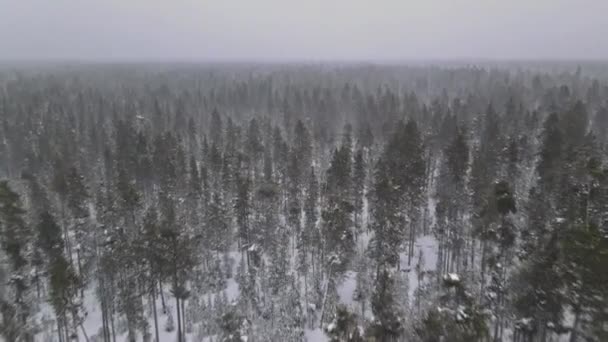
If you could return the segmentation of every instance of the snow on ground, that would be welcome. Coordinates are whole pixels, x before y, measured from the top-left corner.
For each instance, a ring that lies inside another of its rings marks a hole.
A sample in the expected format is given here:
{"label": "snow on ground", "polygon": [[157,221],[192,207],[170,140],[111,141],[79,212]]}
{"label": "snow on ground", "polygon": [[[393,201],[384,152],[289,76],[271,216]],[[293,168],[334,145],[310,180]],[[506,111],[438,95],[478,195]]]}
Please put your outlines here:
{"label": "snow on ground", "polygon": [[[99,333],[101,329],[102,325],[102,314],[99,302],[95,293],[95,285],[85,291],[84,296],[83,304],[85,311],[86,318],[83,323],[84,330],[89,338]],[[85,340],[82,330],[83,329],[79,329],[79,336],[81,341]]]}
{"label": "snow on ground", "polygon": [[233,301],[237,299],[240,295],[240,291],[239,286],[235,279],[231,278],[227,280],[226,294],[229,301]]}
{"label": "snow on ground", "polygon": [[[41,333],[35,336],[35,341],[45,341],[52,340],[56,334],[56,332],[54,335],[52,330],[56,328],[56,323],[54,322],[55,316],[54,311],[51,305],[44,299],[39,305],[37,314],[35,315],[35,319],[38,324],[44,329]],[[4,341],[2,337],[0,337],[0,342]]]}
{"label": "snow on ground", "polygon": [[[94,286],[92,286],[85,292],[84,305],[87,315],[83,325],[90,341],[97,341],[102,340],[101,334],[102,316],[101,310],[95,294]],[[164,314],[160,303],[157,303],[157,311],[159,334],[159,338],[160,342],[169,342],[177,340],[177,334],[176,330],[168,333],[165,329],[169,315]],[[172,297],[167,291],[164,291],[167,302],[167,307],[171,312],[175,324],[177,324],[176,319],[177,315],[174,303],[171,301]],[[116,331],[117,337],[117,341],[123,341],[128,342],[126,331],[120,333]],[[154,337],[154,322],[151,314],[149,318],[150,327],[150,331]],[[79,332],[79,341],[85,341],[86,340],[81,329]],[[191,341],[192,339],[190,334],[187,334],[187,340]],[[115,325],[117,329],[119,324],[116,316]],[[144,303],[145,307],[149,304]]]}
{"label": "snow on ground", "polygon": [[356,310],[358,304],[353,300],[353,296],[356,286],[356,272],[352,271],[348,271],[344,280],[338,287],[337,291],[338,291],[339,298],[341,303],[347,305],[352,311]]}
{"label": "snow on ground", "polygon": [[[412,258],[411,265],[407,267],[407,253],[400,253],[402,272],[406,272],[408,279],[408,289],[409,303],[414,303],[414,297],[415,291],[419,285],[417,267],[420,262],[420,272],[433,272],[436,270],[438,247],[437,239],[430,235],[426,235],[417,238],[414,245],[414,257]],[[354,301],[353,297],[356,287],[356,277],[357,273],[353,271],[348,271],[345,275],[344,279],[339,285],[337,290],[340,302],[348,307],[352,312],[358,312],[359,308],[358,302]],[[360,237],[369,239],[365,233]],[[424,278],[421,283],[424,283]]]}
{"label": "snow on ground", "polygon": [[[413,296],[418,285],[418,276],[416,269],[419,261],[421,265],[420,271],[428,272],[436,270],[437,254],[437,241],[433,236],[427,235],[417,238],[414,247],[414,255],[411,266],[407,267],[407,253],[401,253],[401,263],[404,267],[403,271],[407,273],[409,281],[409,291],[410,303],[414,303]],[[95,338],[101,330],[101,310],[95,292],[95,284],[90,284],[89,288],[85,291],[84,304],[86,315],[83,326],[91,342],[99,340]],[[343,281],[338,288],[339,301],[346,305],[353,311],[358,311],[358,303],[352,299],[356,286],[356,272],[348,271]],[[162,313],[162,306],[158,302],[157,310],[160,342],[174,342],[177,338],[177,331],[168,332],[164,330],[169,316]],[[234,277],[227,280],[227,285],[225,291],[229,300],[236,300],[240,293],[239,286]],[[306,340],[310,342],[322,342],[329,340],[321,329],[310,330],[306,329],[305,334]],[[56,331],[48,331],[44,334],[37,335],[37,341],[56,341]],[[175,325],[177,316],[171,294],[165,291],[168,307],[172,314]],[[230,256],[233,260],[233,275],[235,275],[240,258],[238,253],[234,252]],[[46,304],[41,310],[40,316],[53,317],[52,309]],[[365,246],[370,235],[365,233],[360,236],[360,247]],[[117,333],[117,341],[127,341],[127,332]],[[187,334],[186,341],[194,341],[197,337],[193,334]],[[149,318],[152,333],[154,336],[154,327],[152,314]],[[86,340],[81,329],[78,331],[81,342]]]}
{"label": "snow on ground", "polygon": [[[102,315],[100,306],[95,292],[96,284],[93,282],[85,292],[83,304],[86,315],[83,325],[85,331],[90,341],[93,342],[102,338],[97,336],[101,332],[102,322]],[[160,342],[172,342],[177,340],[177,331],[175,330],[168,332],[165,329],[169,315],[163,313],[160,301],[157,304],[157,312]],[[225,290],[228,300],[236,300],[240,294],[239,286],[234,277],[227,279],[227,285]],[[45,332],[38,335],[36,342],[53,342],[57,339],[56,325],[48,327]],[[165,289],[164,294],[167,301],[167,307],[170,311],[175,325],[177,324],[177,315],[174,301],[172,296],[169,291]],[[54,314],[51,307],[45,303],[40,309],[40,320],[44,317],[54,319]],[[236,268],[240,261],[239,252],[232,252],[230,256],[233,260],[233,275],[236,275]],[[123,341],[127,342],[127,331],[120,333],[117,332],[117,341]],[[154,323],[152,313],[148,318],[150,326],[150,331],[154,339]],[[186,341],[195,341],[197,337],[193,334],[186,334]],[[79,341],[84,342],[86,340],[81,329],[78,330]],[[116,319],[115,326],[116,328],[119,324]],[[222,292],[219,292],[213,295],[218,295]],[[143,303],[147,307],[149,303]]]}
{"label": "snow on ground", "polygon": [[328,337],[325,334],[321,329],[318,328],[314,330],[310,330],[306,329],[305,332],[305,338],[307,342],[324,342],[329,341]]}
{"label": "snow on ground", "polygon": [[410,266],[407,266],[407,253],[401,253],[400,255],[401,265],[405,265],[402,270],[407,273],[409,281],[409,292],[408,296],[410,300],[409,302],[413,303],[414,294],[419,284],[417,268],[420,262],[420,272],[432,272],[436,270],[438,254],[438,244],[436,239],[431,235],[426,235],[417,238],[414,244],[414,254]]}

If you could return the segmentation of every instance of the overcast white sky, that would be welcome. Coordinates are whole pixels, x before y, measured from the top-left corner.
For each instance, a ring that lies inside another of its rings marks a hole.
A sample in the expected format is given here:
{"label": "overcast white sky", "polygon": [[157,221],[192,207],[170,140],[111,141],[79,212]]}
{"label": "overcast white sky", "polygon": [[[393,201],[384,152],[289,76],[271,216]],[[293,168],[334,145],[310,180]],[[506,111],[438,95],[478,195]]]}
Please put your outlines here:
{"label": "overcast white sky", "polygon": [[0,59],[45,59],[118,60],[122,59],[185,60],[382,60],[441,58],[539,59],[543,58],[564,59],[575,58],[608,59],[608,0],[300,0],[13,0],[0,0]]}

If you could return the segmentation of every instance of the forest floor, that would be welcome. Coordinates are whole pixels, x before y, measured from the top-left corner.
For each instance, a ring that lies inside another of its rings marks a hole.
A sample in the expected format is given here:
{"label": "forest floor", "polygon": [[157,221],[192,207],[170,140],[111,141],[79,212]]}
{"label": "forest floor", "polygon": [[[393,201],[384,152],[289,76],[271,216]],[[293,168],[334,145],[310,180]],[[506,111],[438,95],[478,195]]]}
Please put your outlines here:
{"label": "forest floor", "polygon": [[[407,256],[405,252],[401,253],[401,271],[407,274],[409,295],[408,303],[412,303],[416,288],[423,282],[419,283],[417,268],[420,262],[422,272],[431,272],[435,271],[437,260],[437,242],[434,237],[427,235],[417,238],[414,247],[414,257],[411,261],[411,265],[407,266]],[[83,304],[86,315],[82,327],[79,331],[78,342],[88,341],[93,342],[103,341],[100,335],[102,322],[101,310],[95,292],[96,284],[91,282],[84,294]],[[340,302],[348,307],[354,312],[360,312],[360,304],[352,298],[355,291],[357,272],[353,271],[348,271],[345,278],[338,287],[338,293]],[[36,342],[46,342],[56,340],[56,328],[53,322],[54,314],[50,306],[45,302],[40,307],[37,317],[39,322],[43,323],[43,331],[36,336]],[[167,322],[169,318],[168,314],[163,312],[162,305],[158,304],[157,309],[160,342],[172,342],[176,340],[176,331],[166,331]],[[224,291],[229,301],[236,300],[240,294],[239,286],[234,277],[237,273],[233,271],[233,277],[228,279]],[[322,342],[328,340],[321,328],[311,329],[306,328],[305,333],[306,340],[312,342]],[[127,342],[127,334],[124,319],[116,321],[116,340],[120,342]],[[165,289],[166,308],[171,312],[175,325],[176,314],[175,305],[171,302],[172,297],[169,291]],[[197,327],[195,323],[191,332],[186,334],[186,340],[196,342]],[[146,310],[151,330],[154,331],[154,325],[152,312]],[[229,254],[237,267],[240,258],[237,252],[233,252]],[[367,244],[369,239],[366,235],[360,242],[360,248]],[[364,316],[368,319],[372,317],[371,309],[367,309]],[[210,296],[221,295],[221,291]],[[150,307],[149,303],[144,303],[146,308]]]}

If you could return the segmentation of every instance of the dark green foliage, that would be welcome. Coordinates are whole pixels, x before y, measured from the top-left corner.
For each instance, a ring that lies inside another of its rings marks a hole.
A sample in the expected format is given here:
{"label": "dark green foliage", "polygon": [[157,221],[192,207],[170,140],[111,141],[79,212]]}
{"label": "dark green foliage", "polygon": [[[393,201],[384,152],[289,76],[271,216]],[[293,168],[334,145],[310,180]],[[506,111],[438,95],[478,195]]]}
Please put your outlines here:
{"label": "dark green foliage", "polygon": [[362,336],[357,322],[358,320],[356,315],[348,311],[347,307],[340,305],[336,308],[336,312],[333,321],[325,328],[325,332],[331,342],[363,342],[364,340]]}
{"label": "dark green foliage", "polygon": [[49,280],[50,302],[55,310],[57,317],[60,317],[67,314],[67,310],[71,310],[72,301],[74,297],[79,289],[80,283],[76,274],[72,268],[63,256],[61,254],[53,256],[53,260],[50,260],[48,268]]}
{"label": "dark green foliage", "polygon": [[434,310],[430,311],[422,321],[419,327],[416,328],[416,333],[419,339],[424,342],[440,342],[444,341],[465,342],[479,342],[486,341],[489,337],[489,335],[485,321],[485,317],[477,311],[470,311],[465,309],[456,313],[449,311],[444,311]]}
{"label": "dark green foliage", "polygon": [[248,177],[238,177],[236,180],[237,194],[234,207],[238,226],[238,234],[242,248],[248,248],[251,241],[250,238],[250,208],[251,210],[250,201],[250,190],[251,182]]}
{"label": "dark green foliage", "polygon": [[0,331],[8,341],[13,340],[30,341],[31,334],[29,301],[27,297],[30,282],[28,266],[30,262],[29,248],[33,235],[23,218],[25,212],[22,208],[19,195],[10,188],[8,181],[0,181],[0,241],[4,254],[8,259],[8,271],[10,272],[8,282],[13,291],[8,298],[0,298],[0,311],[3,320]]}
{"label": "dark green foliage", "polygon": [[465,136],[463,132],[459,130],[455,138],[450,146],[445,151],[448,168],[455,183],[463,182],[464,175],[468,164],[468,147]]}
{"label": "dark green foliage", "polygon": [[247,132],[246,151],[249,157],[253,159],[253,161],[259,161],[261,156],[264,148],[258,122],[254,117],[249,123],[248,131]]}
{"label": "dark green foliage", "polygon": [[495,186],[495,190],[496,206],[497,210],[500,215],[506,215],[512,213],[516,213],[517,210],[515,204],[515,200],[508,184],[504,181],[500,181]]}
{"label": "dark green foliage", "polygon": [[47,212],[43,212],[40,216],[39,222],[37,226],[37,245],[47,256],[54,256],[63,253],[64,243],[60,227],[56,224],[54,218]]}
{"label": "dark green foliage", "polygon": [[453,274],[448,274],[443,279],[443,283],[440,290],[439,306],[430,310],[415,327],[415,332],[418,338],[424,342],[438,342],[446,340],[460,342],[475,341],[486,341],[490,336],[487,324],[488,317],[486,312],[476,302],[463,280]]}
{"label": "dark green foliage", "polygon": [[562,120],[560,122],[563,132],[567,138],[572,144],[576,145],[580,144],[583,140],[587,132],[588,122],[588,118],[587,111],[584,104],[580,101],[577,101],[563,116]]}
{"label": "dark green foliage", "polygon": [[221,330],[220,341],[225,342],[242,342],[247,335],[247,331],[246,331],[248,323],[246,319],[239,313],[237,307],[233,306],[229,306],[226,312],[223,314],[219,320],[219,326]]}
{"label": "dark green foliage", "polygon": [[[602,63],[519,64],[511,65],[322,65],[208,65],[150,66],[122,65],[33,68],[19,67],[0,68],[0,173],[11,182],[0,183],[0,321],[4,341],[27,341],[46,339],[52,328],[63,342],[85,329],[91,340],[123,339],[126,327],[129,340],[151,340],[150,321],[164,315],[177,340],[213,340],[301,341],[309,330],[335,323],[327,332],[334,341],[501,341],[514,332],[516,342],[562,340],[606,341],[606,245],[608,205],[606,74]],[[101,331],[89,331],[91,321],[83,309],[101,314]],[[44,300],[52,305],[56,322],[42,320]],[[355,283],[354,308],[339,305]],[[97,302],[90,300],[91,288],[96,286]]]}
{"label": "dark green foliage", "polygon": [[353,203],[355,210],[355,224],[357,229],[357,233],[360,233],[362,222],[363,208],[364,192],[366,180],[366,164],[364,159],[362,150],[358,150],[355,155],[354,159],[353,172]]}
{"label": "dark green foliage", "polygon": [[19,195],[12,190],[7,181],[0,181],[0,220],[2,236],[2,246],[9,259],[12,270],[16,272],[20,271],[26,266],[28,262],[26,254],[28,241],[30,237],[30,231],[23,219],[25,212],[21,206]]}
{"label": "dark green foliage", "polygon": [[563,275],[566,293],[565,298],[573,309],[576,319],[583,322],[575,322],[578,335],[593,337],[598,341],[605,339],[608,335],[605,329],[606,306],[608,299],[608,290],[606,286],[608,282],[608,272],[605,271],[608,264],[608,236],[602,233],[596,225],[591,224],[586,226],[575,226],[568,230],[562,240],[563,266]]}
{"label": "dark green foliage", "polygon": [[225,251],[229,245],[232,234],[230,227],[228,214],[226,209],[226,205],[223,201],[219,193],[216,192],[212,194],[211,200],[207,208],[205,228],[205,234],[206,236],[204,240],[207,244],[207,248],[212,251],[221,252]]}
{"label": "dark green foliage", "polygon": [[354,251],[354,238],[351,215],[355,209],[349,201],[334,199],[327,204],[321,215],[324,223],[324,227],[322,231],[326,252],[330,257],[328,267],[331,267],[332,272],[336,272],[340,273],[345,271],[350,261],[351,256]]}
{"label": "dark green foliage", "polygon": [[559,326],[562,319],[564,298],[561,289],[563,285],[563,279],[561,275],[559,261],[559,249],[557,243],[557,236],[555,234],[547,244],[537,251],[530,261],[519,270],[513,293],[515,294],[514,306],[520,317],[533,320],[533,331],[539,335],[546,335],[545,328],[549,322],[554,326]]}
{"label": "dark green foliage", "polygon": [[542,138],[542,142],[537,171],[540,177],[539,182],[540,186],[544,187],[548,191],[552,191],[558,176],[557,172],[560,170],[560,160],[562,156],[563,148],[563,136],[559,126],[559,119],[557,114],[552,114],[545,120]]}
{"label": "dark green foliage", "polygon": [[323,208],[321,215],[323,222],[323,227],[322,231],[326,253],[331,256],[329,262],[332,272],[341,272],[345,271],[354,250],[354,230],[352,216],[355,209],[352,203],[350,193],[350,180],[351,174],[349,157],[350,153],[346,148],[342,148],[334,151],[330,167],[327,172],[327,182],[325,186],[326,203]]}
{"label": "dark green foliage", "polygon": [[383,269],[378,274],[374,286],[371,299],[371,308],[375,318],[366,332],[366,335],[373,337],[379,341],[397,341],[404,330],[403,314],[398,308],[395,298],[395,282],[393,276],[389,270]]}
{"label": "dark green foliage", "polygon": [[371,127],[368,122],[365,122],[365,124],[361,125],[359,129],[358,138],[358,143],[364,148],[368,148],[368,149],[373,145],[374,139],[374,138]]}
{"label": "dark green foliage", "polygon": [[217,146],[222,146],[223,126],[222,120],[219,113],[217,109],[214,109],[211,115],[211,120],[209,128],[209,134],[211,143]]}
{"label": "dark green foliage", "polygon": [[396,266],[398,259],[398,247],[403,237],[398,214],[400,198],[398,188],[390,176],[390,172],[384,162],[380,161],[376,167],[374,188],[372,194],[372,214],[373,220],[371,226],[374,235],[368,247],[371,258],[375,260],[378,265],[386,265]]}

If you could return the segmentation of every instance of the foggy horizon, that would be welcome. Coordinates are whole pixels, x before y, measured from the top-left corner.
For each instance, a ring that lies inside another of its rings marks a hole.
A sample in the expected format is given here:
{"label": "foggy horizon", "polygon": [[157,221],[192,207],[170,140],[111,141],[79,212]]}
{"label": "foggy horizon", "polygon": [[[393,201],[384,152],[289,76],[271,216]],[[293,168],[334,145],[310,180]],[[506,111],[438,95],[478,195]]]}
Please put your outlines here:
{"label": "foggy horizon", "polygon": [[72,0],[44,1],[36,0],[19,3],[7,0],[0,0],[3,10],[0,14],[0,38],[3,42],[0,57],[2,61],[46,61],[119,62],[124,61],[177,62],[372,62],[467,61],[604,60],[608,58],[608,45],[601,43],[608,29],[603,15],[608,12],[608,3],[600,0],[572,1],[567,0],[527,2],[519,0],[508,2],[483,2],[464,0],[447,3],[440,1],[413,2],[386,0],[375,2],[341,0],[325,2],[319,0],[289,3],[275,0],[263,0],[253,4],[236,1],[197,1],[182,0],[171,3],[136,1],[79,2]]}

